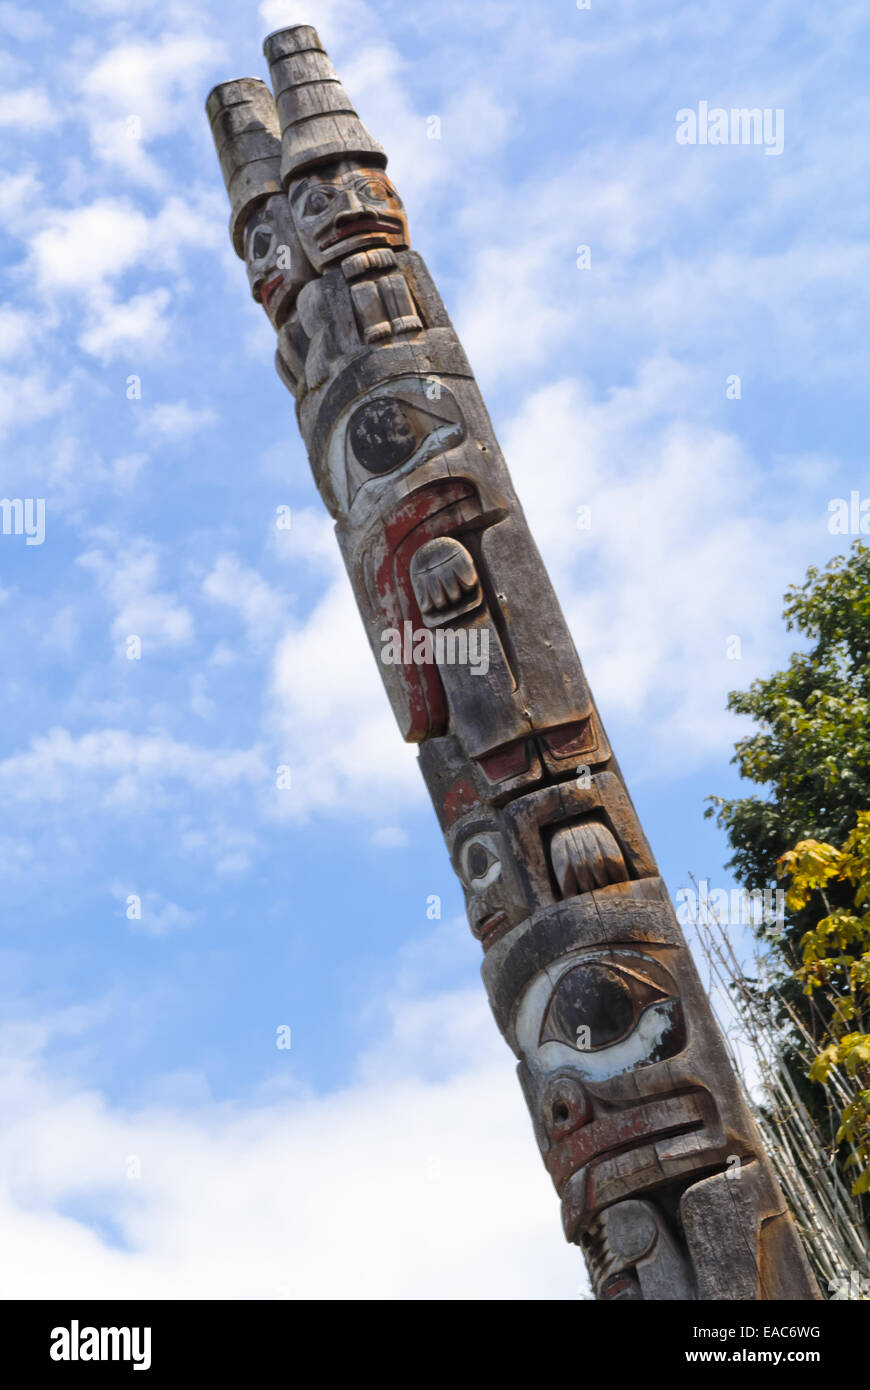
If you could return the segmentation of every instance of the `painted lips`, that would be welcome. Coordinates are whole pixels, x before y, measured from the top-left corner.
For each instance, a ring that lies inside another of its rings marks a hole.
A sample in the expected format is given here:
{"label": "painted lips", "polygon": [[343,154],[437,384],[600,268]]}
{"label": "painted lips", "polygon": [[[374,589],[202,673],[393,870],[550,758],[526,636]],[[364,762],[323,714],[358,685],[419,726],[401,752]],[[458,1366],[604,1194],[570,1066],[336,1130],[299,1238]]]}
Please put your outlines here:
{"label": "painted lips", "polygon": [[268,310],[270,301],[276,291],[283,283],[284,278],[283,274],[278,274],[262,286],[261,291],[261,301],[265,309]]}
{"label": "painted lips", "polygon": [[320,243],[320,250],[324,251],[339,242],[359,235],[377,233],[395,234],[399,229],[399,224],[393,220],[374,220],[367,218],[361,218],[354,221],[345,223],[330,237]]}
{"label": "painted lips", "polygon": [[504,911],[500,910],[482,919],[477,925],[477,932],[479,939],[489,938],[492,932],[507,925],[507,918]]}

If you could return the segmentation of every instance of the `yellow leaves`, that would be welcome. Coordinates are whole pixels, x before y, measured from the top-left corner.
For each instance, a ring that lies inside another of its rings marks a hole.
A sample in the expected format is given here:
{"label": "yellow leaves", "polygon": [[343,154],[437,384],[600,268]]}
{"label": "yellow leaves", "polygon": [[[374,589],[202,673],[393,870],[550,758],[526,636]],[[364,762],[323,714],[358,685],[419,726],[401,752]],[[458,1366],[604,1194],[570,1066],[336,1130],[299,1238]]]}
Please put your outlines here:
{"label": "yellow leaves", "polygon": [[858,813],[856,825],[845,841],[841,858],[839,876],[857,886],[855,902],[857,907],[865,905],[870,897],[870,812],[863,811]]}
{"label": "yellow leaves", "polygon": [[811,1080],[824,1084],[827,1082],[830,1071],[837,1063],[839,1050],[836,1043],[831,1043],[820,1052],[814,1060],[811,1066],[809,1075]]}
{"label": "yellow leaves", "polygon": [[847,1142],[853,1146],[853,1151],[846,1160],[844,1167],[857,1167],[864,1165],[851,1190],[854,1197],[870,1191],[870,1089],[861,1089],[855,1096],[851,1102],[844,1107],[836,1137],[836,1144]]}
{"label": "yellow leaves", "polygon": [[847,988],[852,992],[866,990],[870,993],[870,949],[860,954],[851,949],[856,945],[870,947],[870,915],[859,917],[845,909],[836,909],[801,937],[802,964],[795,973],[809,996],[820,987],[833,982]]}
{"label": "yellow leaves", "polygon": [[852,1186],[851,1193],[854,1197],[867,1193],[870,1189],[870,1167],[868,1167],[861,1175]]}
{"label": "yellow leaves", "polygon": [[[815,1057],[810,1069],[810,1079],[825,1084],[833,1067],[843,1065],[848,1076],[854,1077],[862,1067],[870,1066],[870,1035],[862,1032],[854,1032],[830,1043]],[[843,1117],[845,1121],[847,1111],[843,1110]]]}
{"label": "yellow leaves", "polygon": [[785,899],[791,911],[798,911],[805,906],[814,890],[822,890],[834,879],[848,881],[857,886],[856,904],[861,905],[870,899],[870,811],[862,811],[857,814],[856,824],[841,849],[827,843],[811,839],[804,840],[778,858],[780,876],[789,876],[792,880]]}
{"label": "yellow leaves", "polygon": [[[788,876],[791,882],[786,895],[786,904],[790,911],[799,911],[806,907],[814,891],[822,891],[833,881],[848,882],[856,887],[855,908],[870,908],[870,811],[861,811],[842,848],[812,839],[802,840],[778,859],[781,876]],[[834,908],[801,938],[802,964],[798,974],[808,994],[834,978],[845,976],[849,989],[870,989],[870,951],[851,951],[855,945],[870,948],[870,911],[859,912],[843,908]]]}
{"label": "yellow leaves", "polygon": [[839,1034],[844,1032],[848,1024],[854,1022],[858,1014],[858,1005],[853,996],[844,996],[836,1000],[833,1010],[833,1017],[835,1032]]}
{"label": "yellow leaves", "polygon": [[851,969],[852,985],[856,992],[862,989],[870,994],[870,952],[869,951],[853,962]]}
{"label": "yellow leaves", "polygon": [[786,852],[778,860],[780,876],[790,876],[791,884],[786,894],[786,905],[790,911],[799,911],[805,906],[814,890],[823,888],[831,879],[839,877],[843,854],[832,845],[811,839],[800,841],[794,849]]}
{"label": "yellow leaves", "polygon": [[838,1061],[844,1064],[848,1076],[855,1077],[861,1067],[870,1066],[870,1034],[855,1032],[844,1036],[839,1041],[839,1056]]}
{"label": "yellow leaves", "polygon": [[[842,848],[807,838],[779,859],[780,874],[791,879],[785,903],[795,913],[807,907],[814,892],[822,892],[827,914],[801,937],[802,964],[794,973],[808,996],[822,990],[822,1015],[828,1018],[826,1030],[829,1042],[820,1050],[810,1066],[809,1080],[826,1086],[833,1068],[840,1068],[839,1076],[861,1086],[842,1110],[836,1143],[847,1143],[853,1148],[846,1165],[860,1170],[852,1188],[853,1196],[870,1190],[870,1033],[863,1031],[870,1002],[870,811],[861,811]],[[830,908],[824,889],[835,881],[854,887],[854,906]]]}

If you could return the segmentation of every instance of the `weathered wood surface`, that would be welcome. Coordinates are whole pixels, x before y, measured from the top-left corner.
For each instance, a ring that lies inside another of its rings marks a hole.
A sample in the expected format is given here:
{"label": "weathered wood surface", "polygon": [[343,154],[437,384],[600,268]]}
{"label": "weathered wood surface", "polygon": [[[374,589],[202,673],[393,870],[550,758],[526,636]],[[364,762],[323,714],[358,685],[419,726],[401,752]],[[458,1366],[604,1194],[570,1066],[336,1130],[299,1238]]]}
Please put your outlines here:
{"label": "weathered wood surface", "polygon": [[207,110],[232,208],[231,239],[247,268],[252,293],[277,329],[277,371],[292,394],[317,486],[332,517],[360,613],[403,738],[418,744],[420,764],[484,954],[483,975],[496,1021],[519,1059],[519,1075],[542,1156],[560,1196],[566,1237],[583,1249],[597,1297],[608,1299],[814,1299],[818,1291],[733,1072],[704,991],[603,729],[568,629],[523,515],[472,371],[423,260],[410,247],[406,211],[386,172],[386,154],[362,124],[311,26],[297,25],[269,36],[264,45],[275,97],[255,78],[222,84],[209,95]]}

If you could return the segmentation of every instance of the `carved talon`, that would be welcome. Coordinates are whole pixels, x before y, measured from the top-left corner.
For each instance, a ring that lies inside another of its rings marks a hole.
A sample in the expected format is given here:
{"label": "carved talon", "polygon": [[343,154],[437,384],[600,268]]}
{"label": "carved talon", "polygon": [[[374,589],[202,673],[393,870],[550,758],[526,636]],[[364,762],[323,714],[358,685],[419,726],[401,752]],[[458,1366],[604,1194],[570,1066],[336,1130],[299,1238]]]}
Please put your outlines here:
{"label": "carved talon", "polygon": [[602,822],[588,821],[577,825],[565,827],[556,832],[550,845],[550,859],[562,897],[567,898],[615,883],[629,880],[628,870],[614,836]]}
{"label": "carved talon", "polygon": [[481,600],[481,588],[475,564],[470,554],[460,542],[450,537],[440,537],[425,543],[415,552],[410,567],[410,575],[423,620],[429,627],[461,615],[478,606]]}

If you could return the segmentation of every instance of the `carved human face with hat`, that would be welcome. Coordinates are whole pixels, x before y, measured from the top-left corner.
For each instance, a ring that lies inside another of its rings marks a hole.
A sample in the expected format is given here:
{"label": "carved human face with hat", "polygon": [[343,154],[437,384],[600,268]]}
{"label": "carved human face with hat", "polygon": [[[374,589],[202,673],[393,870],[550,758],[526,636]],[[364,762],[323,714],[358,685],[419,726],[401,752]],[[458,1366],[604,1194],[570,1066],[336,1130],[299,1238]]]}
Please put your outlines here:
{"label": "carved human face with hat", "polygon": [[303,250],[314,268],[320,273],[330,264],[352,254],[378,247],[405,248],[409,241],[407,218],[402,202],[383,169],[353,159],[313,168],[289,183],[288,194],[295,224]]}

